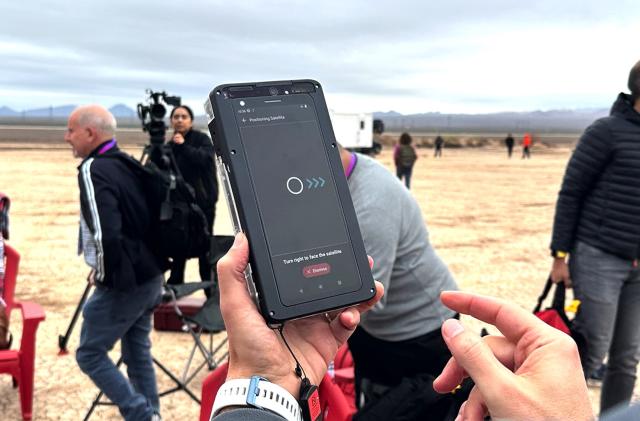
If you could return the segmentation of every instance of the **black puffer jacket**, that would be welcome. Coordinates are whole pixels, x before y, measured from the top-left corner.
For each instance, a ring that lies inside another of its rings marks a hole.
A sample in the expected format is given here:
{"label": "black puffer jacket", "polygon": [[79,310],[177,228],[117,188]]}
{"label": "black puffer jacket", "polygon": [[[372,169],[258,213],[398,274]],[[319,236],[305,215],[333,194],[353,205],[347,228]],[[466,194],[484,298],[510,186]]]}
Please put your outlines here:
{"label": "black puffer jacket", "polygon": [[584,132],[568,164],[557,202],[551,246],[552,250],[571,251],[575,241],[579,240],[604,251],[628,259],[640,258],[640,113],[635,111],[629,95],[621,93],[611,109],[610,116],[596,121]]}
{"label": "black puffer jacket", "polygon": [[218,187],[216,175],[213,144],[210,138],[205,134],[196,130],[191,129],[186,133],[184,143],[182,144],[170,143],[176,162],[185,181],[194,188],[196,196],[196,201],[206,215],[211,225],[214,217],[213,213],[218,197]]}

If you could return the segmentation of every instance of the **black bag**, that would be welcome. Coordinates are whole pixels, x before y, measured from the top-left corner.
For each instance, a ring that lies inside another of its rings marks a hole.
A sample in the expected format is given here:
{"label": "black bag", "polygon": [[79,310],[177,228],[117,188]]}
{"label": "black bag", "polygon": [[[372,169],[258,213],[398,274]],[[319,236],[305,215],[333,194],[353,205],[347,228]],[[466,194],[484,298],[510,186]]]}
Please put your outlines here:
{"label": "black bag", "polygon": [[473,381],[468,378],[463,381],[460,388],[451,393],[445,394],[437,393],[433,388],[434,377],[428,374],[420,374],[415,377],[403,379],[400,384],[390,389],[379,399],[366,405],[353,416],[353,421],[372,421],[383,420],[406,421],[453,421],[457,416],[460,407],[467,399],[474,385]]}
{"label": "black bag", "polygon": [[573,338],[577,345],[581,359],[586,355],[587,345],[586,337],[583,332],[579,330],[574,326],[573,321],[569,319],[565,311],[565,307],[566,289],[564,283],[560,282],[556,284],[552,303],[551,307],[541,310],[542,304],[547,297],[553,285],[551,278],[549,277],[534,309],[533,313],[546,323],[568,334]]}
{"label": "black bag", "polygon": [[124,153],[109,155],[119,158],[129,166],[141,179],[151,216],[150,233],[150,245],[154,253],[161,259],[172,258],[179,258],[186,259],[200,256],[208,250],[211,234],[208,228],[207,218],[197,203],[194,190],[182,177],[170,151],[167,152],[171,161],[167,168],[161,168],[150,159],[142,164],[134,158]]}

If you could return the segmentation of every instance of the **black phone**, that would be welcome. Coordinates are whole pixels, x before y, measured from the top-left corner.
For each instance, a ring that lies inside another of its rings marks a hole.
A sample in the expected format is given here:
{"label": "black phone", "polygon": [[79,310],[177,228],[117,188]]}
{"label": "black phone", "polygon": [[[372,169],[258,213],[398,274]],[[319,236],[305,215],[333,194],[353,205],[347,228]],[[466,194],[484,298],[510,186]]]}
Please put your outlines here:
{"label": "black phone", "polygon": [[212,90],[205,107],[209,116],[209,129],[214,143],[219,177],[224,188],[235,230],[246,233],[250,247],[250,263],[245,272],[249,289],[268,324],[278,325],[285,321],[346,307],[368,300],[375,295],[375,287],[321,86],[314,80],[295,80],[221,85]]}

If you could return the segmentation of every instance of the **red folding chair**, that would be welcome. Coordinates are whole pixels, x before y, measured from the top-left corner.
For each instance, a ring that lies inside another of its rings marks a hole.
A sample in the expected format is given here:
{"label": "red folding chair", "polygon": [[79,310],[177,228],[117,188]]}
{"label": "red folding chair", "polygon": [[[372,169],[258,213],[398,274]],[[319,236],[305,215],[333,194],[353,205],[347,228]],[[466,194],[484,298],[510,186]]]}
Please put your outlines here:
{"label": "red folding chair", "polygon": [[[5,242],[4,247],[5,257],[4,300],[7,305],[6,311],[8,318],[14,308],[21,308],[23,324],[21,341],[19,350],[8,349],[0,351],[0,374],[10,374],[13,379],[14,385],[19,387],[22,414],[23,420],[32,420],[33,385],[34,377],[35,347],[36,333],[39,323],[45,319],[45,313],[40,305],[28,302],[19,302],[14,300],[14,295],[20,259],[20,254]],[[4,417],[10,417],[6,413]]]}
{"label": "red folding chair", "polygon": [[[326,373],[319,386],[318,392],[320,397],[320,402],[325,421],[350,421],[353,414],[349,403],[339,387],[333,381],[329,375]],[[218,390],[225,381],[229,364],[225,363],[219,366],[204,379],[202,386],[200,421],[209,421],[214,401]]]}

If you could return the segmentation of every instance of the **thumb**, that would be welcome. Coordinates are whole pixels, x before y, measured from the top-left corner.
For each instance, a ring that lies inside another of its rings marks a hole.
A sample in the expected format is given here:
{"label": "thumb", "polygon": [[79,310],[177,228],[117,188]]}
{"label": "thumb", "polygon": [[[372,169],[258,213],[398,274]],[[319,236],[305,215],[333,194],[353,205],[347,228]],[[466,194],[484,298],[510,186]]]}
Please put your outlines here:
{"label": "thumb", "polygon": [[491,400],[491,395],[503,390],[508,386],[504,383],[509,383],[514,374],[500,363],[496,358],[491,350],[479,336],[466,331],[461,323],[453,318],[445,321],[442,327],[442,335],[457,364],[473,379],[480,391],[487,400]]}
{"label": "thumb", "polygon": [[246,236],[242,233],[238,233],[232,246],[229,250],[219,261],[217,265],[219,287],[220,289],[220,304],[223,317],[226,323],[231,322],[235,315],[246,310],[255,311],[255,306],[249,295],[244,274],[245,268],[247,267],[249,250],[248,243]]}

